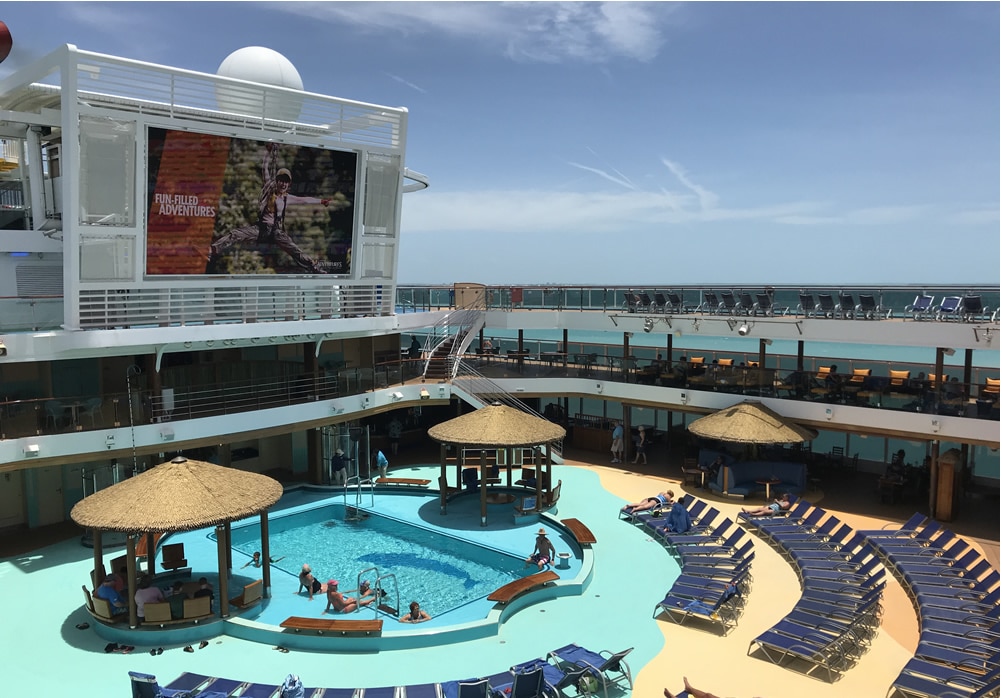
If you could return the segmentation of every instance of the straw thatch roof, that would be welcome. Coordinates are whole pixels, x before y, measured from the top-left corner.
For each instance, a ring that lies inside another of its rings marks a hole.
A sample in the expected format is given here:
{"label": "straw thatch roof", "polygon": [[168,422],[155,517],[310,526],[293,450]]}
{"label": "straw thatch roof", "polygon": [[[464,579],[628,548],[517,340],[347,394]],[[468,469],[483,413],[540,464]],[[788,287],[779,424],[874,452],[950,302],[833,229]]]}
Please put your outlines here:
{"label": "straw thatch roof", "polygon": [[282,485],[270,477],[198,461],[176,458],[129,479],[92,494],[76,504],[71,511],[72,520],[84,527],[129,533],[185,531],[214,525],[260,513],[278,501],[283,493]]}
{"label": "straw thatch roof", "polygon": [[818,434],[815,430],[801,426],[790,421],[758,402],[748,401],[723,409],[694,421],[688,427],[689,431],[697,436],[722,441],[753,444],[799,443],[815,439]]}
{"label": "straw thatch roof", "polygon": [[430,437],[440,442],[476,446],[526,446],[547,443],[561,440],[566,433],[563,427],[536,416],[499,404],[493,404],[432,427],[428,432]]}

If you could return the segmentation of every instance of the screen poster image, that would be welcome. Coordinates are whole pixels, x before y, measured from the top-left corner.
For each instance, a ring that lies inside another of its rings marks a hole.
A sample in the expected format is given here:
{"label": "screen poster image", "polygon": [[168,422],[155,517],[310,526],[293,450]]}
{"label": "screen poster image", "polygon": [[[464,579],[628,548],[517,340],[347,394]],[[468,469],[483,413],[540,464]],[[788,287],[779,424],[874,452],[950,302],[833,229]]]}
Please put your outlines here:
{"label": "screen poster image", "polygon": [[146,275],[253,275],[350,274],[354,219],[357,153],[150,127],[148,131],[148,198]]}

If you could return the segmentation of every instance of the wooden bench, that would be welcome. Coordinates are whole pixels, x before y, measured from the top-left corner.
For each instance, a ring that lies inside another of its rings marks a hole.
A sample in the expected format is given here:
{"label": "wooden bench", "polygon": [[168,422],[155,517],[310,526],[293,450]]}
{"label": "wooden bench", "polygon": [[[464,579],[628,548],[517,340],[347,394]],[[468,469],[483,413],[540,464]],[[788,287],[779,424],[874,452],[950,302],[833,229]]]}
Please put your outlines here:
{"label": "wooden bench", "polygon": [[338,632],[344,635],[348,633],[362,633],[369,634],[373,632],[382,632],[383,619],[359,620],[316,618],[292,616],[288,618],[280,624],[280,627],[296,631],[309,630],[315,631],[321,635],[325,632]]}
{"label": "wooden bench", "polygon": [[524,592],[545,584],[559,579],[559,575],[551,571],[546,571],[527,576],[508,583],[497,589],[488,596],[487,600],[502,604],[507,603],[516,596]]}
{"label": "wooden bench", "polygon": [[240,596],[230,599],[229,603],[241,609],[246,608],[262,600],[263,584],[263,580],[259,579],[249,584],[244,586],[243,590]]}
{"label": "wooden bench", "polygon": [[590,545],[597,542],[595,536],[586,525],[576,518],[561,519],[561,523],[568,528],[579,544],[584,545]]}
{"label": "wooden bench", "polygon": [[427,479],[405,478],[392,477],[384,478],[378,478],[377,484],[416,486],[424,487],[430,484],[431,480]]}

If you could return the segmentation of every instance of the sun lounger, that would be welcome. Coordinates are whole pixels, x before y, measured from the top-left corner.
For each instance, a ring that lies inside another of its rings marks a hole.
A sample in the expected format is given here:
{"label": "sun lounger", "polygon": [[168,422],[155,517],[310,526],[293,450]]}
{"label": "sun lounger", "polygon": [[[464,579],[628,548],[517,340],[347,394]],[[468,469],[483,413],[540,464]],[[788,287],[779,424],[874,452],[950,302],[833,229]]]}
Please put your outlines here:
{"label": "sun lounger", "polygon": [[512,673],[512,682],[492,686],[494,698],[544,698],[544,690],[543,671],[542,667],[537,667],[522,673]]}
{"label": "sun lounger", "polygon": [[608,698],[609,687],[624,685],[628,690],[632,690],[632,677],[629,667],[625,661],[625,657],[631,652],[633,648],[614,653],[604,650],[597,652],[592,651],[572,643],[549,653],[561,668],[567,665],[579,667],[587,667],[592,675],[602,685],[604,697]]}

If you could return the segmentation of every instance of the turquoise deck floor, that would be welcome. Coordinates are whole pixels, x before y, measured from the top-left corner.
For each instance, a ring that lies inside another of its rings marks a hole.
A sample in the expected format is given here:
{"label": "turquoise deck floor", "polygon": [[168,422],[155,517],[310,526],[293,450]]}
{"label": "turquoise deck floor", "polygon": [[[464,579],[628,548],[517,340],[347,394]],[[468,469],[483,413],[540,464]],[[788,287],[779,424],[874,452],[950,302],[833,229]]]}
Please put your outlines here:
{"label": "turquoise deck floor", "polygon": [[[149,650],[160,643],[138,645],[131,655],[104,654],[106,641],[91,630],[76,630],[76,623],[94,622],[83,609],[80,586],[87,581],[93,552],[74,539],[0,562],[0,611],[6,620],[0,646],[7,667],[44,667],[30,672],[32,692],[65,689],[85,696],[128,696],[130,670],[155,674],[164,685],[185,671],[277,685],[289,673],[298,673],[308,686],[345,687],[400,685],[441,681],[495,673],[574,641],[593,650],[635,648],[627,660],[635,674],[661,650],[664,640],[659,624],[651,619],[654,606],[679,571],[676,563],[662,546],[618,519],[617,510],[624,501],[604,491],[595,472],[569,466],[556,466],[554,476],[564,481],[556,518],[580,518],[596,535],[593,576],[583,595],[554,598],[524,608],[506,619],[495,636],[444,645],[374,652],[276,651],[273,645],[218,635],[206,648],[187,654],[180,645],[164,645],[164,654],[150,657]],[[490,546],[531,552],[537,520],[513,524],[510,508],[490,506],[488,529],[481,528],[476,516],[462,516],[458,506],[453,516],[439,516],[437,505],[420,507],[416,516],[425,524],[484,537]],[[276,612],[264,611],[259,620],[270,624],[279,615],[320,615],[326,601],[295,596],[295,578],[278,573],[273,581]],[[437,477],[437,467],[421,466],[393,470],[400,477]],[[419,626],[384,626],[385,632],[433,632],[433,622]],[[234,556],[234,574],[257,578],[253,572]],[[558,550],[567,549],[559,537],[554,541]],[[560,574],[573,576],[581,567],[577,567]],[[106,561],[121,552],[107,550]]]}

